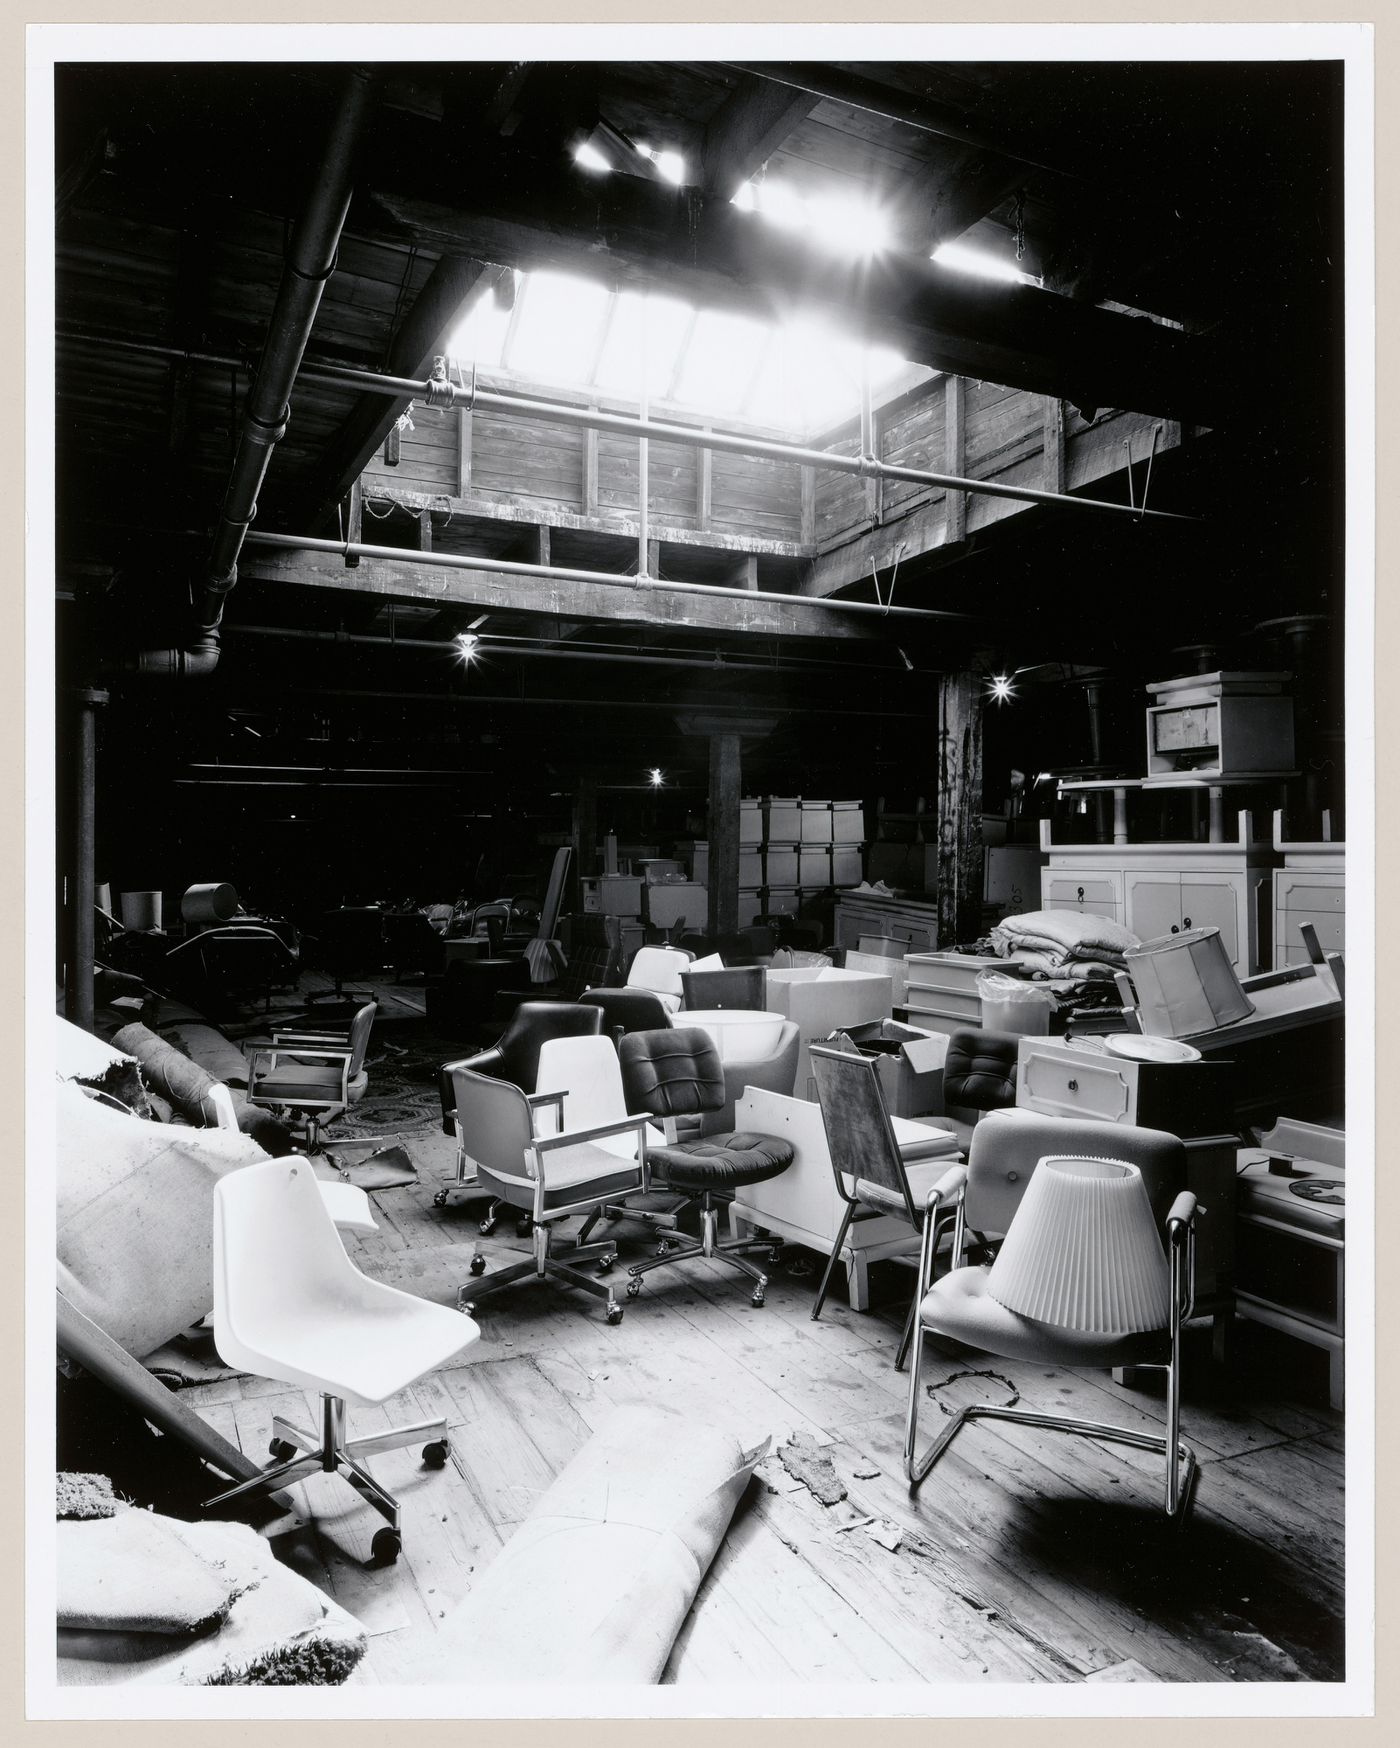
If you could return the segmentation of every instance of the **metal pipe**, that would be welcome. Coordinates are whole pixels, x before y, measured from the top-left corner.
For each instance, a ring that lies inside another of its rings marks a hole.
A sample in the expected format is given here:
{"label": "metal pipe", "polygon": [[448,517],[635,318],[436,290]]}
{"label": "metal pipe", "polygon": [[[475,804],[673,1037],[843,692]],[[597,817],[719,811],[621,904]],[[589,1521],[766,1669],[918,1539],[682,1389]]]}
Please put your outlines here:
{"label": "metal pipe", "polygon": [[96,710],[109,701],[106,691],[85,688],[76,692],[76,773],[74,861],[70,904],[72,951],[67,970],[65,1007],[68,1020],[90,1032],[94,1023],[95,923],[95,850]]}
{"label": "metal pipe", "polygon": [[636,576],[445,553],[330,540],[317,537],[250,531],[247,537],[250,544],[293,550],[316,551],[341,556],[350,556],[561,581],[578,581],[627,587],[633,590],[703,594],[738,600],[749,605],[774,603],[927,620],[948,620],[965,623],[986,623],[980,616],[941,609],[885,606],[879,603],[735,588],[722,585],[649,579]]}
{"label": "metal pipe", "polygon": [[[299,374],[307,380],[419,400],[441,409],[463,401],[469,411],[477,409],[731,453],[752,455],[801,465],[1025,502],[1048,504],[1139,520],[1201,521],[1197,516],[918,469],[862,456],[844,456],[775,439],[767,439],[611,413],[446,382],[399,377],[341,365],[304,363]],[[98,335],[71,328],[59,331],[62,337],[146,354],[245,369],[247,362],[229,354],[216,354]]]}
{"label": "metal pipe", "polygon": [[373,74],[359,66],[348,73],[321,159],[313,172],[307,199],[288,243],[282,276],[261,357],[246,399],[241,432],[196,608],[196,632],[188,649],[143,651],[135,660],[139,671],[203,675],[213,670],[219,655],[219,631],[225,599],[238,580],[237,562],[249,528],[257,512],[257,501],[275,446],[285,434],[290,413],[290,397],[326,284],[335,268],[338,247],[351,200],[357,145],[370,109]]}

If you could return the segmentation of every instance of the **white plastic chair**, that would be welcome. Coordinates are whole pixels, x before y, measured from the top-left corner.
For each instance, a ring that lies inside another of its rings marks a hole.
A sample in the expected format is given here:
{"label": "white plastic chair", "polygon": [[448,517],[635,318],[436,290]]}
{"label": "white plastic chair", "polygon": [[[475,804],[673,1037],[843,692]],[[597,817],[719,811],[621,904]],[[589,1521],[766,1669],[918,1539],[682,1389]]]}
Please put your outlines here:
{"label": "white plastic chair", "polygon": [[256,1488],[287,1487],[316,1471],[339,1472],[388,1522],[372,1539],[373,1557],[380,1564],[392,1563],[401,1547],[399,1506],[363,1466],[361,1458],[423,1440],[425,1465],[443,1467],[449,1452],[446,1422],[438,1418],[352,1440],[345,1436],[346,1403],[379,1404],[479,1338],[479,1328],[462,1314],[369,1279],[346,1256],[309,1160],[292,1156],[228,1173],[215,1185],[213,1231],[214,1339],[221,1358],[232,1367],[321,1393],[323,1409],[319,1436],[275,1414],[270,1453],[279,1460],[273,1467],[206,1502],[210,1507]]}
{"label": "white plastic chair", "polygon": [[683,991],[680,974],[692,966],[693,956],[684,949],[656,946],[643,946],[637,950],[629,970],[626,982],[628,987],[647,989],[658,995],[671,1013],[678,1011],[682,1005]]}
{"label": "white plastic chair", "polygon": [[[318,1179],[317,1183],[323,1200],[337,1228],[363,1235],[379,1231],[367,1194],[356,1185]],[[205,1096],[215,1108],[217,1129],[238,1131],[240,1127],[230,1088],[222,1083],[215,1083]]]}

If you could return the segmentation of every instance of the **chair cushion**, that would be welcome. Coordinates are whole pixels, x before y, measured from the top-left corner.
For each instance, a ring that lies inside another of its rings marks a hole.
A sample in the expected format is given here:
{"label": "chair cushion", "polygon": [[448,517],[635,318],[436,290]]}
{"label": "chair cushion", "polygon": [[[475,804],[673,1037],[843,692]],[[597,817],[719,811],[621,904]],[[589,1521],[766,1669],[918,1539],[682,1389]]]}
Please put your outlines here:
{"label": "chair cushion", "polygon": [[945,1058],[943,1084],[945,1104],[984,1110],[991,1110],[1015,1105],[1019,1042],[1018,1035],[986,1029],[964,1028],[951,1035]]}
{"label": "chair cushion", "polygon": [[989,1270],[981,1266],[958,1268],[937,1281],[921,1301],[919,1316],[924,1330],[953,1338],[988,1353],[1011,1359],[1023,1358],[1054,1365],[1109,1368],[1139,1364],[1165,1364],[1171,1355],[1169,1331],[1151,1331],[1123,1336],[1088,1333],[1047,1324],[1017,1314],[993,1299],[986,1290]]}
{"label": "chair cushion", "polygon": [[659,1171],[671,1186],[686,1189],[726,1189],[761,1182],[781,1174],[793,1160],[794,1150],[789,1142],[774,1137],[745,1133],[732,1133],[648,1150],[653,1169]]}
{"label": "chair cushion", "polygon": [[[545,1154],[547,1185],[543,1201],[546,1210],[599,1201],[637,1191],[642,1177],[636,1160],[621,1165],[616,1155],[593,1143],[582,1143]],[[534,1208],[535,1180],[522,1171],[519,1176],[490,1170],[478,1162],[478,1182],[513,1207],[529,1209]]]}

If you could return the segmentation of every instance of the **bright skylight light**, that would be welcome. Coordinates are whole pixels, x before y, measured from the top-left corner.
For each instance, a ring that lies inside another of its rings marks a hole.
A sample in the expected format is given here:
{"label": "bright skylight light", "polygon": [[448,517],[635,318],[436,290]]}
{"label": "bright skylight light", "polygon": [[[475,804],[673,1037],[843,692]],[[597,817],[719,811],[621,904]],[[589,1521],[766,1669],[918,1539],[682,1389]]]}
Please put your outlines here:
{"label": "bright skylight light", "polygon": [[449,342],[448,352],[463,368],[501,369],[537,385],[586,386],[625,401],[640,402],[644,382],[649,402],[754,423],[806,436],[857,415],[863,374],[868,369],[873,393],[878,394],[911,368],[891,347],[867,346],[808,316],[774,323],[721,310],[695,310],[680,299],[628,289],[614,294],[601,284],[556,273],[517,274],[516,310],[502,310],[490,294],[479,296]]}
{"label": "bright skylight light", "polygon": [[836,194],[803,196],[789,182],[767,177],[741,185],[731,202],[745,212],[756,212],[781,227],[804,234],[811,241],[842,255],[870,256],[890,247],[894,239],[888,214],[871,201],[847,195]]}
{"label": "bright skylight light", "polygon": [[1030,284],[1037,283],[1034,278],[988,252],[954,239],[941,245],[932,254],[931,259],[940,265],[981,277],[1015,283]]}

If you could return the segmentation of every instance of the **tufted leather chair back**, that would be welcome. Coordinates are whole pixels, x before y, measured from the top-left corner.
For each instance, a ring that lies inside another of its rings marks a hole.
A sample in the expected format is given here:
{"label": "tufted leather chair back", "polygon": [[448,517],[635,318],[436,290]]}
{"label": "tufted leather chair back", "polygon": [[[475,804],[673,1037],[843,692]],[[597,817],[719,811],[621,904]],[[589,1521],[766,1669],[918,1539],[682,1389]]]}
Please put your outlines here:
{"label": "tufted leather chair back", "polygon": [[673,1027],[628,1033],[620,1040],[618,1049],[628,1110],[632,1113],[647,1112],[662,1118],[687,1116],[722,1109],[727,1095],[721,1058],[709,1034],[700,1027]]}
{"label": "tufted leather chair back", "polygon": [[1015,1105],[1019,1038],[1016,1034],[968,1028],[952,1032],[945,1057],[943,1087],[945,1105],[990,1111]]}

